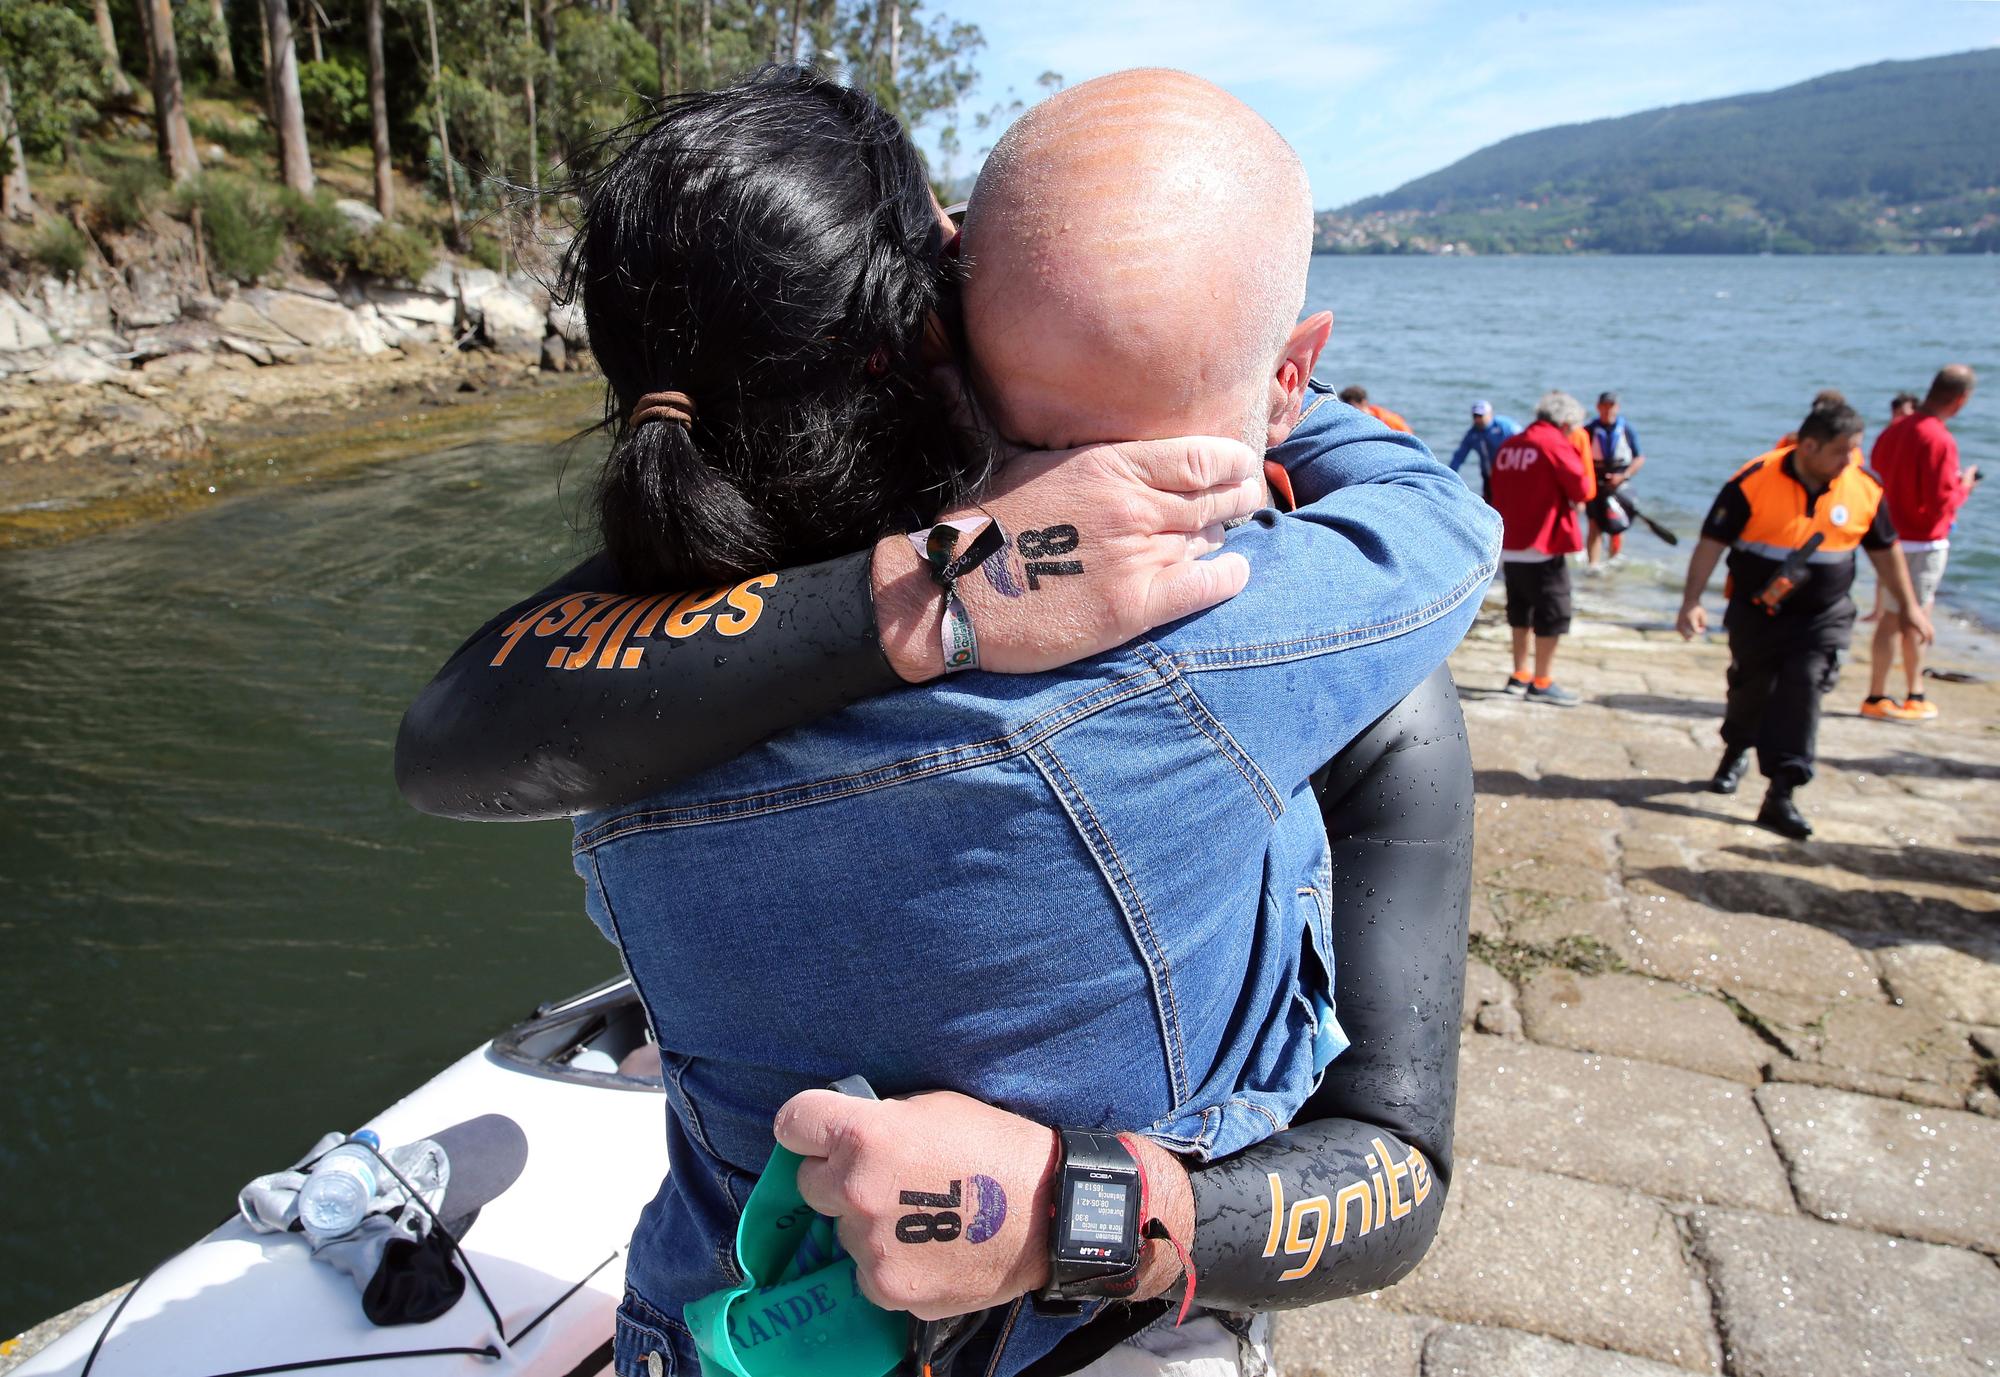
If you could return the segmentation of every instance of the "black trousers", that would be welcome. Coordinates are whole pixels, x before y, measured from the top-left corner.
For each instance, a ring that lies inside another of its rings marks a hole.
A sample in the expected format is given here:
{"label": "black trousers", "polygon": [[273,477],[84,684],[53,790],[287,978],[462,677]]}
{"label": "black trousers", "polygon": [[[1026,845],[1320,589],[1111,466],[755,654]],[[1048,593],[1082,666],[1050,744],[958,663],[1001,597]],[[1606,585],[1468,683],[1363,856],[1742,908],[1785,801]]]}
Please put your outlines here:
{"label": "black trousers", "polygon": [[1729,750],[1756,748],[1759,771],[1775,785],[1800,787],[1812,779],[1822,696],[1835,686],[1849,627],[1844,625],[1838,638],[1799,632],[1755,611],[1730,629],[1727,707],[1721,733]]}

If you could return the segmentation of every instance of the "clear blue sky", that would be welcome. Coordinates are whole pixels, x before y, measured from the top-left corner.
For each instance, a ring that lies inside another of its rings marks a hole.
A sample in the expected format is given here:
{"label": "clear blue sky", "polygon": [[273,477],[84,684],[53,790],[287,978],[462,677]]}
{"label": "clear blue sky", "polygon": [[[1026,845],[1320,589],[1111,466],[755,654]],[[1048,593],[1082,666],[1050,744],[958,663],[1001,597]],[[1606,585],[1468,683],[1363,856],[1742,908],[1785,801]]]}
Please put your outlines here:
{"label": "clear blue sky", "polygon": [[934,126],[919,133],[939,173],[971,174],[1000,130],[974,131],[971,116],[1017,96],[1032,104],[1043,71],[1059,72],[1070,85],[1116,69],[1152,65],[1182,68],[1218,82],[1268,118],[1306,161],[1317,205],[1326,209],[1391,189],[1513,133],[1781,86],[1824,73],[1892,58],[1914,58],[2000,45],[2000,0],[1564,0],[1528,4],[1472,3],[1462,0],[925,0],[924,13],[977,23],[988,43],[978,60],[982,83],[963,107],[964,149],[948,170],[937,157]]}

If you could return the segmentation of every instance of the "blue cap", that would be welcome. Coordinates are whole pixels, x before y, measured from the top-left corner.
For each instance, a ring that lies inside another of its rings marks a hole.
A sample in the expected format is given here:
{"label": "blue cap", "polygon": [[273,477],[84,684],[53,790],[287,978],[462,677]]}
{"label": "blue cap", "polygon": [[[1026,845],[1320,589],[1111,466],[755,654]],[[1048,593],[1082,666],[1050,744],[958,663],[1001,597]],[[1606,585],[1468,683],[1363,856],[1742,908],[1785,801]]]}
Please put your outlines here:
{"label": "blue cap", "polygon": [[1493,409],[1489,401],[1482,399],[1473,401],[1471,409],[1472,413],[1476,415],[1491,414]]}

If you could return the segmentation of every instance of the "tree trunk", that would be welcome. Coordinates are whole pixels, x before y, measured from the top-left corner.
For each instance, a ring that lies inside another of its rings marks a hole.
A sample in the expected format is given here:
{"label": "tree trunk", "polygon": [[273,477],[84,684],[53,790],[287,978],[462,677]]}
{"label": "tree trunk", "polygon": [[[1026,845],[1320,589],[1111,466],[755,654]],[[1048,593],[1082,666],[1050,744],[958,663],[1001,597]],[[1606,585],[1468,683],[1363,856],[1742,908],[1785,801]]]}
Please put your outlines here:
{"label": "tree trunk", "polygon": [[365,33],[368,67],[368,81],[371,121],[375,208],[387,219],[393,216],[394,193],[390,144],[390,129],[386,95],[386,74],[383,50],[383,0],[365,0]]}
{"label": "tree trunk", "polygon": [[151,8],[147,0],[133,0],[133,5],[139,20],[145,59],[146,88],[150,91],[155,79],[155,52],[152,39],[152,21]]}
{"label": "tree trunk", "polygon": [[32,217],[34,210],[25,152],[14,117],[10,78],[4,66],[0,66],[0,132],[4,132],[6,150],[11,164],[4,177],[0,177],[0,217],[26,221]]}
{"label": "tree trunk", "polygon": [[796,64],[801,60],[802,19],[806,0],[792,0],[790,30],[788,45],[789,51],[789,61]]}
{"label": "tree trunk", "polygon": [[154,118],[159,156],[171,180],[180,183],[198,175],[199,163],[187,120],[169,0],[138,0],[146,12],[148,44],[152,54]]}
{"label": "tree trunk", "polygon": [[[262,0],[273,60],[272,93],[275,101],[281,177],[286,186],[301,195],[311,197],[316,186],[306,136],[299,83],[297,58],[288,0]],[[167,0],[154,0],[163,5]]]}
{"label": "tree trunk", "polygon": [[435,129],[439,142],[444,174],[453,249],[462,251],[466,246],[456,190],[455,172],[450,149],[448,126],[445,112],[434,0],[424,0],[427,24],[433,83],[433,109]]}
{"label": "tree trunk", "polygon": [[672,18],[673,40],[672,74],[673,84],[670,90],[677,91],[684,89],[682,60],[683,46],[682,5],[681,0],[667,0]]}
{"label": "tree trunk", "polygon": [[[531,227],[538,227],[540,182],[539,173],[539,140],[536,92],[532,75],[525,75],[523,81],[528,137],[528,168],[526,182],[529,192],[527,218]],[[536,45],[530,5],[530,0],[522,0],[521,8],[523,29],[522,39],[531,53]]]}
{"label": "tree trunk", "polygon": [[324,61],[319,21],[319,11],[315,0],[303,0],[306,27],[313,60],[317,64]]}
{"label": "tree trunk", "polygon": [[887,32],[886,14],[889,7],[894,4],[896,0],[877,0],[870,36],[865,75],[865,85],[872,87],[878,85],[881,79],[883,54]]}
{"label": "tree trunk", "polygon": [[699,15],[698,41],[701,64],[700,80],[704,87],[714,85],[713,76],[711,35],[713,0],[701,0]]}
{"label": "tree trunk", "polygon": [[899,66],[903,16],[901,0],[885,0],[889,12],[888,63],[886,77],[888,86],[892,91],[896,88]]}
{"label": "tree trunk", "polygon": [[232,85],[236,83],[237,77],[223,0],[208,0],[214,34],[213,58],[217,75],[223,81]]}
{"label": "tree trunk", "polygon": [[128,99],[132,94],[133,88],[122,68],[117,46],[117,42],[107,0],[94,0],[94,19],[103,58],[103,71],[110,93],[118,99]]}
{"label": "tree trunk", "polygon": [[278,124],[277,103],[269,25],[263,10],[263,0],[259,0],[259,22],[258,27],[263,77],[265,109],[268,123],[275,130]]}

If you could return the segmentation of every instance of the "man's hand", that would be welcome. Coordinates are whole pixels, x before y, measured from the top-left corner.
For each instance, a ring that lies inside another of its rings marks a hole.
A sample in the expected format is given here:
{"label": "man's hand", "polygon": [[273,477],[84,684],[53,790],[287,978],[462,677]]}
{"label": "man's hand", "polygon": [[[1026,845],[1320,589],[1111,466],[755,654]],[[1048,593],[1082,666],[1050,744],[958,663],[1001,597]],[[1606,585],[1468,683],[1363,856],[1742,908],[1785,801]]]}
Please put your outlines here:
{"label": "man's hand", "polygon": [[870,1101],[812,1089],[795,1096],[778,1111],[774,1126],[777,1142],[805,1157],[797,1176],[801,1196],[815,1211],[836,1219],[840,1242],[856,1262],[859,1285],[866,1298],[886,1309],[907,1311],[922,1319],[939,1319],[1003,1304],[1046,1283],[1049,1261],[1048,1237],[1057,1153],[1053,1131],[954,1092],[933,1092],[893,1101]]}
{"label": "man's hand", "polygon": [[1968,491],[1979,483],[1981,474],[1979,466],[1975,464],[1967,467],[1963,472],[1962,480]]}
{"label": "man's hand", "polygon": [[[958,584],[978,637],[982,668],[1018,674],[1052,669],[1119,646],[1152,628],[1208,608],[1240,592],[1250,576],[1247,561],[1232,553],[1203,558],[1221,547],[1223,525],[1267,505],[1261,457],[1236,440],[1193,438],[1123,443],[1021,455],[1007,464],[978,507],[946,512],[948,518],[988,514],[1000,521],[1010,546]],[[939,593],[906,537],[897,533],[877,544],[874,564],[877,619],[885,653],[902,678],[917,683],[942,673]]]}
{"label": "man's hand", "polygon": [[1616,490],[1624,484],[1629,475],[1623,472],[1612,472],[1604,475],[1602,482],[1607,492]]}
{"label": "man's hand", "polygon": [[1697,602],[1684,605],[1677,616],[1676,627],[1683,638],[1689,640],[1706,632],[1708,623],[1705,609]]}

